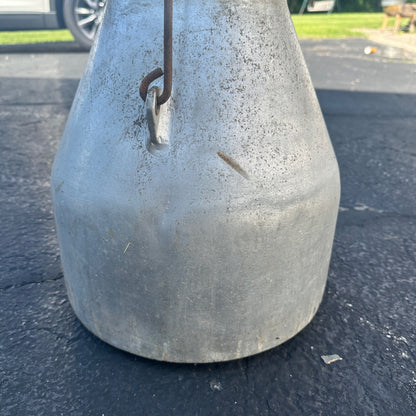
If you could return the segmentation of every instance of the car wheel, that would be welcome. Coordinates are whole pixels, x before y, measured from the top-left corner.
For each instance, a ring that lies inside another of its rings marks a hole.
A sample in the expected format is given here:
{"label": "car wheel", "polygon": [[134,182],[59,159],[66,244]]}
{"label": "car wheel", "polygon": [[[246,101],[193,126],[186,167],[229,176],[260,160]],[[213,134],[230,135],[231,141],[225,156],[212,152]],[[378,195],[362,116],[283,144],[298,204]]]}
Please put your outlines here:
{"label": "car wheel", "polygon": [[71,32],[74,37],[76,42],[81,45],[85,49],[89,49],[92,44],[103,17],[106,3],[106,0],[64,0],[63,7],[63,15],[66,26]]}

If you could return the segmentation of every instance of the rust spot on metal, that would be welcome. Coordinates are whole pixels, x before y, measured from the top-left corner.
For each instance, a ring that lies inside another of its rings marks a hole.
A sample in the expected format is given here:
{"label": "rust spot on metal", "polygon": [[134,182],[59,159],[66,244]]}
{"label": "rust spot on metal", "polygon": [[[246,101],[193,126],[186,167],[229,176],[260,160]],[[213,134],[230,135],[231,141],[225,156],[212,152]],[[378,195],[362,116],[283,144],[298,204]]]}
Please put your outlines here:
{"label": "rust spot on metal", "polygon": [[230,166],[235,170],[242,176],[246,179],[249,179],[249,177],[247,173],[237,162],[230,157],[220,152],[217,152],[217,155]]}

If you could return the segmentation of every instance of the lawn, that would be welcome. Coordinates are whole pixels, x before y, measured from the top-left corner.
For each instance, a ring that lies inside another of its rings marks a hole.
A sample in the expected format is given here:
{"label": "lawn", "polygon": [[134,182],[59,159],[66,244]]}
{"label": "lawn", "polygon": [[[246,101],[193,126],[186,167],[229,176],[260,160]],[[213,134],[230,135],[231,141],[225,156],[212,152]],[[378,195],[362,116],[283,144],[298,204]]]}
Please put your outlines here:
{"label": "lawn", "polygon": [[0,44],[18,44],[37,43],[54,42],[73,41],[74,39],[69,30],[42,30],[38,31],[14,31],[0,32]]}
{"label": "lawn", "polygon": [[[298,34],[299,38],[336,38],[359,37],[365,37],[365,35],[356,30],[361,28],[372,29],[380,28],[383,18],[383,13],[335,13],[330,15],[326,14],[318,14],[292,15],[293,21]],[[68,30],[57,30],[51,31],[30,31],[0,32],[0,44],[16,44],[29,43],[50,42],[73,41],[73,37]],[[391,25],[393,23],[391,18]]]}
{"label": "lawn", "polygon": [[[383,20],[384,13],[335,13],[331,14],[315,14],[291,15],[299,38],[337,38],[360,37],[367,37],[364,33],[360,32],[359,29],[376,29],[380,28]],[[390,19],[389,25],[393,25],[393,19]]]}

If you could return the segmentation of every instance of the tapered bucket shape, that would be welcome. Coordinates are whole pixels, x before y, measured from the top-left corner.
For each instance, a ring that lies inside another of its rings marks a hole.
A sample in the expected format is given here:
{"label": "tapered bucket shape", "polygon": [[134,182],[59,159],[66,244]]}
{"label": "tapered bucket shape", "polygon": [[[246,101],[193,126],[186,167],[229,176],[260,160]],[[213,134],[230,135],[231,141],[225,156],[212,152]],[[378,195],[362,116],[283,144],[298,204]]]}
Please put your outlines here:
{"label": "tapered bucket shape", "polygon": [[[316,96],[296,37],[285,0],[175,0],[173,22],[173,90],[171,99],[161,108],[160,133],[165,146],[151,148],[145,106],[138,93],[142,78],[157,66],[163,67],[163,1],[112,0],[108,5],[98,40],[91,54],[75,98],[53,168],[52,189],[58,236],[68,295],[74,311],[86,327],[103,340],[119,348],[145,357],[175,362],[211,362],[235,359],[267,350],[291,338],[310,322],[320,303],[325,287],[339,202],[339,176],[338,167]],[[163,86],[162,78],[153,85]]]}

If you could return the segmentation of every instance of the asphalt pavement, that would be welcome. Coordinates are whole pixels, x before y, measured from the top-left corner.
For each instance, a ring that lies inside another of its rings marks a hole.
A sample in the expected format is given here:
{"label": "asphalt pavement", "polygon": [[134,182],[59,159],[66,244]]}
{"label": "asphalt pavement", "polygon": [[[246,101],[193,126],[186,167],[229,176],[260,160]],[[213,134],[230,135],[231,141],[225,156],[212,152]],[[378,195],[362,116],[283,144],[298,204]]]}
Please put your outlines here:
{"label": "asphalt pavement", "polygon": [[[71,44],[60,49],[49,45],[0,49],[0,220],[2,227],[0,238],[0,416],[92,415],[96,416],[165,415],[261,415],[366,415],[407,416],[416,414],[416,107],[416,66],[398,53],[391,57],[379,46],[377,54],[366,56],[363,51],[368,41],[361,39],[346,40],[305,41],[301,43],[323,111],[340,166],[342,187],[341,205],[327,287],[323,302],[311,324],[293,339],[270,351],[242,360],[210,365],[181,365],[157,362],[134,356],[107,345],[85,329],[73,313],[66,296],[51,206],[49,178],[52,163],[87,56]],[[342,359],[327,365],[321,356],[336,354]]]}

